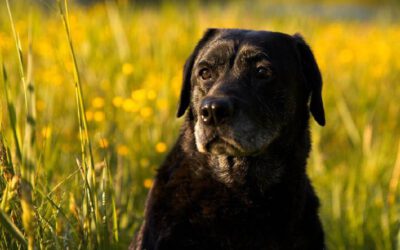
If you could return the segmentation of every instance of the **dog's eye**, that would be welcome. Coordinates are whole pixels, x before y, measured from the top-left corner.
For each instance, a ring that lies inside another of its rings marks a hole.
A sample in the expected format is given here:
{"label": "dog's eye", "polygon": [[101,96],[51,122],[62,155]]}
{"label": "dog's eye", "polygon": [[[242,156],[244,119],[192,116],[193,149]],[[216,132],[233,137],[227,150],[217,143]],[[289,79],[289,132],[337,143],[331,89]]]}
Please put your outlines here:
{"label": "dog's eye", "polygon": [[212,74],[211,75],[211,70],[208,68],[203,68],[199,71],[199,75],[203,80],[207,80],[211,78]]}
{"label": "dog's eye", "polygon": [[256,73],[257,77],[264,78],[269,78],[272,74],[272,73],[271,69],[263,66],[258,66],[256,69]]}

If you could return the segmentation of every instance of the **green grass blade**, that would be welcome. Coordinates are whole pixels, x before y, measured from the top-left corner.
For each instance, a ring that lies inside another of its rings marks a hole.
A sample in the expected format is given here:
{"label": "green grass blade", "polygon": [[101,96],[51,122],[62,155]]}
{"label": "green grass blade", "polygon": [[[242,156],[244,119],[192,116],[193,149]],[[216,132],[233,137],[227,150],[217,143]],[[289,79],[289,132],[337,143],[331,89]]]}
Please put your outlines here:
{"label": "green grass blade", "polygon": [[8,232],[12,234],[15,238],[21,244],[22,244],[26,249],[28,245],[27,241],[20,230],[18,228],[11,220],[7,214],[4,211],[0,210],[0,221],[2,225],[6,228]]}
{"label": "green grass blade", "polygon": [[113,221],[113,234],[115,242],[117,242],[119,241],[118,224],[118,218],[116,208],[115,198],[115,194],[113,189],[111,189],[112,179],[111,173],[107,163],[106,162],[107,170],[108,180],[110,188],[110,193],[112,209]]}
{"label": "green grass blade", "polygon": [[23,165],[26,172],[26,177],[30,182],[33,187],[35,186],[35,171],[36,153],[35,149],[36,137],[36,106],[35,87],[33,79],[33,62],[32,39],[32,25],[29,29],[28,40],[28,45],[27,68],[27,74],[26,78],[27,88],[26,101],[27,105],[26,116],[26,121],[24,137],[23,152]]}
{"label": "green grass blade", "polygon": [[85,109],[84,102],[82,87],[75,51],[73,44],[71,35],[69,22],[68,17],[68,8],[67,1],[65,0],[64,6],[65,10],[63,11],[62,5],[60,0],[58,0],[59,4],[59,9],[62,19],[66,33],[67,38],[70,52],[73,62],[73,68],[74,78],[78,108],[78,118],[80,123],[80,130],[82,127],[81,138],[83,150],[83,159],[86,158],[84,153],[87,146],[88,151],[90,167],[93,168],[94,164],[92,149],[91,144],[89,137],[87,122]]}
{"label": "green grass blade", "polygon": [[[1,70],[3,82],[4,94],[7,105],[8,112],[10,124],[15,145],[15,149],[17,158],[20,161],[22,161],[22,156],[20,139],[17,126],[17,120],[15,108],[14,104],[11,101],[9,95],[9,90],[7,72],[4,64],[2,64]],[[15,169],[13,170],[18,174],[20,174],[20,169],[16,166],[18,165],[14,165]]]}
{"label": "green grass blade", "polygon": [[[32,77],[32,67],[33,62],[32,57],[32,28],[29,29],[28,42],[29,45],[27,67],[27,76],[25,75],[24,68],[25,68],[21,43],[19,36],[16,30],[9,2],[10,1],[6,0],[6,5],[12,32],[17,53],[19,74],[23,87],[25,107],[26,123],[24,134],[24,142],[21,154],[21,148],[18,150],[20,151],[19,156],[22,161],[21,174],[25,178],[34,186],[35,182],[34,173],[35,152],[34,148],[35,138],[35,125],[36,121],[35,102],[35,95]],[[11,110],[16,110],[12,107],[10,107]]]}
{"label": "green grass blade", "polygon": [[101,215],[100,213],[102,224],[102,242],[103,242],[102,246],[104,249],[108,249],[110,245],[110,243],[108,239],[109,232],[108,227],[109,221],[107,207],[108,207],[109,193],[110,195],[109,189],[108,174],[106,161],[104,159],[103,164],[102,174],[101,191],[101,210],[100,208]]}
{"label": "green grass blade", "polygon": [[40,222],[44,222],[41,224],[44,224],[50,231],[54,241],[56,247],[54,248],[57,249],[62,249],[61,245],[60,244],[59,240],[55,231],[55,230],[49,221],[39,213],[37,213],[38,219]]}
{"label": "green grass blade", "polygon": [[27,99],[26,83],[25,78],[24,67],[22,49],[21,43],[17,32],[16,31],[13,19],[12,14],[9,3],[9,0],[6,0],[7,11],[8,13],[12,31],[14,40],[16,47],[18,58],[18,63],[19,71],[21,79],[23,85],[25,100],[25,107],[27,110],[28,106]]}
{"label": "green grass blade", "polygon": [[76,170],[60,182],[54,186],[52,190],[47,194],[47,196],[51,196],[52,192],[53,193],[61,186],[66,182],[76,175],[79,171],[79,169]]}
{"label": "green grass blade", "polygon": [[43,192],[38,189],[36,189],[35,192],[37,192],[39,194],[48,201],[49,201],[50,205],[56,209],[66,220],[71,226],[72,224],[72,223],[69,219],[67,215],[63,212],[62,208],[55,203],[49,196],[44,194]]}
{"label": "green grass blade", "polygon": [[71,36],[67,1],[64,1],[64,9],[60,0],[58,0],[59,12],[63,22],[68,42],[70,55],[71,55],[73,63],[73,71],[75,87],[75,91],[77,106],[80,139],[81,143],[82,165],[82,172],[85,176],[85,187],[88,199],[90,210],[90,216],[94,225],[94,229],[98,245],[101,241],[100,229],[101,221],[98,202],[95,192],[97,190],[95,177],[94,164],[94,160],[91,143],[89,136],[88,128],[85,109],[82,87],[76,56]]}
{"label": "green grass blade", "polygon": [[338,94],[337,102],[337,106],[338,112],[339,113],[350,140],[353,144],[355,146],[359,146],[361,142],[360,135],[358,129],[354,120],[351,112],[344,98],[341,94]]}
{"label": "green grass blade", "polygon": [[113,1],[105,1],[106,5],[105,4],[106,7],[109,23],[112,30],[114,39],[116,43],[119,55],[119,57],[121,61],[125,61],[130,53],[130,49],[126,33],[123,26],[123,22],[121,19],[117,4]]}

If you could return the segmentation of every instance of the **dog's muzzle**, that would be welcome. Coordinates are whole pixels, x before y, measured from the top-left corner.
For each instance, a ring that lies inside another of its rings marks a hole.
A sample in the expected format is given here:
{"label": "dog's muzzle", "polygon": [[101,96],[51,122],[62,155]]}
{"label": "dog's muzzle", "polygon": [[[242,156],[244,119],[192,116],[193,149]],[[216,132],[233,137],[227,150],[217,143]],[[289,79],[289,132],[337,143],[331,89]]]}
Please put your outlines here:
{"label": "dog's muzzle", "polygon": [[234,111],[232,102],[229,98],[225,97],[207,97],[202,100],[200,110],[201,122],[208,126],[217,126],[222,124],[228,121],[232,116]]}

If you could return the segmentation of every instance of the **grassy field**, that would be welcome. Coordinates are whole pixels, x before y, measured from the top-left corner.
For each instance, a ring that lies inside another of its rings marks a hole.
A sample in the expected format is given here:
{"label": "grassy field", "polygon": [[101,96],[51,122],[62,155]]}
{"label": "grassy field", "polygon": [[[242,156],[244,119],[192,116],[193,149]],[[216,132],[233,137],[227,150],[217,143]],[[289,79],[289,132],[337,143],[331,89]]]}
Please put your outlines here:
{"label": "grassy field", "polygon": [[144,201],[156,169],[174,142],[182,121],[175,118],[183,63],[207,27],[234,27],[275,30],[290,33],[301,32],[313,48],[324,79],[324,94],[327,125],[321,129],[312,121],[313,149],[309,162],[308,171],[322,203],[321,212],[329,249],[400,249],[400,192],[398,184],[400,177],[400,25],[394,9],[367,5],[363,11],[346,16],[342,10],[337,13],[328,5],[299,9],[297,5],[268,5],[239,2],[206,5],[194,2],[187,5],[166,3],[156,6],[129,5],[124,1],[84,6],[59,4],[55,1],[22,1],[11,1],[9,10],[5,0],[0,3],[0,249],[126,249],[142,219]]}

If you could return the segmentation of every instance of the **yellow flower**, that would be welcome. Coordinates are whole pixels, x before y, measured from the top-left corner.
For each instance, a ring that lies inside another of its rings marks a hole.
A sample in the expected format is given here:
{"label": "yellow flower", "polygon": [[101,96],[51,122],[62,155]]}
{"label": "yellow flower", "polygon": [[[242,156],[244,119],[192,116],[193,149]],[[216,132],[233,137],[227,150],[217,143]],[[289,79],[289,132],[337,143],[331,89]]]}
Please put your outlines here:
{"label": "yellow flower", "polygon": [[129,151],[129,148],[127,146],[123,145],[119,145],[117,148],[117,153],[120,155],[124,156],[128,155]]}
{"label": "yellow flower", "polygon": [[86,111],[85,115],[86,113],[86,120],[89,121],[93,120],[93,116],[94,116],[93,112],[89,110],[90,111]]}
{"label": "yellow flower", "polygon": [[179,73],[178,73],[171,79],[171,83],[173,92],[177,98],[178,96],[179,98],[181,88],[182,80],[182,76],[180,71]]}
{"label": "yellow flower", "polygon": [[159,153],[164,153],[167,149],[167,145],[163,142],[158,142],[155,147],[156,151]]}
{"label": "yellow flower", "polygon": [[144,187],[148,189],[150,189],[153,185],[154,181],[152,179],[148,178],[146,178],[143,183]]}
{"label": "yellow flower", "polygon": [[99,144],[101,148],[107,148],[109,145],[109,143],[107,139],[106,138],[102,138],[99,140]]}
{"label": "yellow flower", "polygon": [[161,100],[157,100],[156,104],[158,109],[163,110],[169,109],[168,108],[168,100],[166,99],[159,99]]}
{"label": "yellow flower", "polygon": [[123,101],[122,107],[125,111],[130,112],[135,112],[139,110],[139,107],[137,103],[131,99],[127,99]]}
{"label": "yellow flower", "polygon": [[149,90],[147,93],[147,97],[149,100],[153,100],[156,99],[157,95],[157,93],[153,90]]}
{"label": "yellow flower", "polygon": [[132,91],[132,95],[131,93],[132,99],[133,99],[137,101],[142,101],[146,99],[146,90],[144,89],[140,89]]}
{"label": "yellow flower", "polygon": [[128,63],[124,63],[122,67],[122,70],[123,74],[127,75],[131,75],[132,74],[134,69],[132,64]]}
{"label": "yellow flower", "polygon": [[104,105],[104,99],[101,97],[97,97],[93,99],[92,102],[92,106],[95,108],[102,108]]}
{"label": "yellow flower", "polygon": [[49,126],[45,126],[47,127],[42,128],[41,133],[43,137],[43,138],[47,139],[51,137],[52,132],[52,128]]}
{"label": "yellow flower", "polygon": [[101,122],[102,121],[105,119],[105,115],[104,112],[100,111],[96,111],[94,114],[94,116],[93,116],[95,121],[97,122]]}
{"label": "yellow flower", "polygon": [[144,118],[146,118],[152,115],[153,113],[153,111],[151,107],[145,107],[140,110],[140,115]]}
{"label": "yellow flower", "polygon": [[116,97],[114,97],[112,103],[113,101],[113,105],[116,107],[121,107],[124,101],[122,97],[118,96]]}

